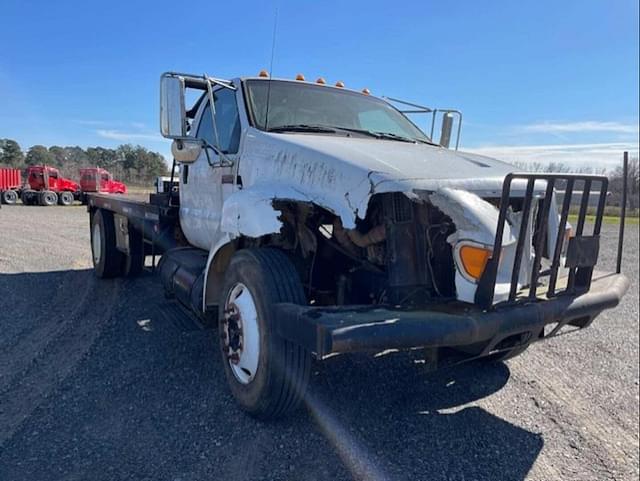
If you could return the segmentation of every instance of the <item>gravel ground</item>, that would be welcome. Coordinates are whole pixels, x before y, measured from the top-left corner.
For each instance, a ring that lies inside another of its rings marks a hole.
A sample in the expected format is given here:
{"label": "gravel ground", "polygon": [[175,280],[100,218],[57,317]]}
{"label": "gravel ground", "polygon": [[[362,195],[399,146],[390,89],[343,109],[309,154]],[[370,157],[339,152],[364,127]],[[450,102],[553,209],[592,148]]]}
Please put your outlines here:
{"label": "gravel ground", "polygon": [[[440,479],[475,480],[638,479],[639,416],[638,285],[638,227],[629,227],[623,267],[633,283],[621,306],[602,315],[589,329],[536,345],[509,363],[476,363],[428,374],[416,354],[336,357],[315,366],[306,409],[286,420],[265,425],[239,413],[227,390],[220,360],[214,348],[214,331],[199,330],[173,304],[166,302],[154,276],[147,274],[136,280],[97,281],[90,269],[88,217],[83,208],[4,206],[0,214],[0,480],[113,480],[138,479],[182,481],[211,479],[240,480]],[[616,226],[605,226],[601,266],[614,266]]]}

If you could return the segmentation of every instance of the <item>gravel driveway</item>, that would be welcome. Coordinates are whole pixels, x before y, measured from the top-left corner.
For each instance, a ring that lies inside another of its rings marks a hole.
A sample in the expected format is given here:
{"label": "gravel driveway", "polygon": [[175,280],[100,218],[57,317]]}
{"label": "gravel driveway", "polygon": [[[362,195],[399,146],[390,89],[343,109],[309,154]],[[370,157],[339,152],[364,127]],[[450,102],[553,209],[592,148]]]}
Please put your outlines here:
{"label": "gravel driveway", "polygon": [[[174,305],[165,300],[156,278],[149,273],[135,280],[98,281],[91,272],[88,217],[84,208],[4,206],[0,211],[0,480],[208,480],[330,480],[355,479],[430,480],[574,480],[638,480],[639,351],[638,346],[638,226],[629,226],[623,267],[633,284],[621,307],[604,313],[589,329],[538,344],[508,363],[476,363],[428,374],[418,353],[382,356],[343,356],[315,365],[306,410],[280,422],[261,424],[238,411],[227,390],[212,330],[200,330]],[[617,232],[615,226],[605,225],[601,267],[614,267]]]}

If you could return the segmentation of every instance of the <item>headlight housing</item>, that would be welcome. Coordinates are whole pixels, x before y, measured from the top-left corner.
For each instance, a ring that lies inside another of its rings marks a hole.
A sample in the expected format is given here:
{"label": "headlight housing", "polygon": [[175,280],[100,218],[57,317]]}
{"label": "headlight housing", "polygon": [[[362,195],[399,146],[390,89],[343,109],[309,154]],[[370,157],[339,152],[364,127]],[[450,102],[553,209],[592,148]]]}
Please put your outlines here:
{"label": "headlight housing", "polygon": [[457,243],[454,250],[455,259],[461,274],[469,281],[477,283],[485,270],[486,265],[492,253],[492,248],[476,242],[464,240]]}

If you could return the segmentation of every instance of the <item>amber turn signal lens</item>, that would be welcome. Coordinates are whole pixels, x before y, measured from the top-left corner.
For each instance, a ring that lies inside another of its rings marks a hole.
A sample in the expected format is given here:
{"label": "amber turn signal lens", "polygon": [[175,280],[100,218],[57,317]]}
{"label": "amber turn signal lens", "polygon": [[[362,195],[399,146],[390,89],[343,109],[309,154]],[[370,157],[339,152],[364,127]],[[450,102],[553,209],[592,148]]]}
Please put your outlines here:
{"label": "amber turn signal lens", "polygon": [[463,245],[459,251],[460,259],[467,274],[474,279],[479,280],[485,268],[491,254],[490,250],[475,246],[469,245]]}

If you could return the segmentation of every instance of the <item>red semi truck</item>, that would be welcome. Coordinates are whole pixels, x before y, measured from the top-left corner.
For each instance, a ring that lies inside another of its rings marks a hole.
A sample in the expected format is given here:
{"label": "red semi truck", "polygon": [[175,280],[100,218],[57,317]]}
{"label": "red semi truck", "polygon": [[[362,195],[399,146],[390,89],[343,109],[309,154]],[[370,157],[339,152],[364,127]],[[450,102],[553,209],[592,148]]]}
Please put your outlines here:
{"label": "red semi truck", "polygon": [[24,189],[21,196],[23,204],[28,205],[33,205],[37,204],[45,206],[54,205],[58,203],[66,206],[71,205],[75,199],[79,197],[80,193],[80,185],[72,180],[65,178],[61,176],[59,170],[53,167],[43,165],[41,166],[30,166],[27,170],[27,180],[29,187]]}
{"label": "red semi truck", "polygon": [[80,187],[81,191],[80,200],[86,205],[87,193],[125,194],[127,192],[127,188],[124,183],[114,180],[112,174],[103,168],[93,167],[80,169]]}
{"label": "red semi truck", "polygon": [[15,204],[19,198],[26,205],[41,205],[46,206],[58,204],[68,206],[76,200],[86,203],[86,193],[124,194],[128,191],[124,183],[114,180],[110,172],[98,167],[93,167],[80,169],[80,183],[61,176],[59,170],[52,166],[28,166],[26,173],[26,183],[23,183],[20,169],[0,168],[0,200],[6,204]]}

